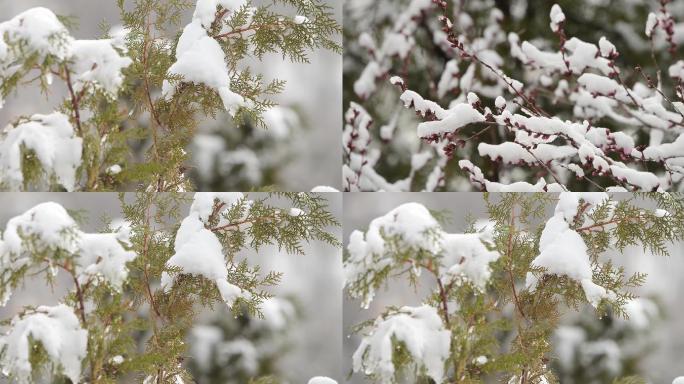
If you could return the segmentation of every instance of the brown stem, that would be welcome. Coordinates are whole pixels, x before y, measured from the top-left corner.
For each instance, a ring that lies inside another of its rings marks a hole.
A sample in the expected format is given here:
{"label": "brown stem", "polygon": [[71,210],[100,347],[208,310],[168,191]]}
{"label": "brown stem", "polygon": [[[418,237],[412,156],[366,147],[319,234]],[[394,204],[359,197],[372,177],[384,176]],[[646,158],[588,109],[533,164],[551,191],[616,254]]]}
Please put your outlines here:
{"label": "brown stem", "polygon": [[528,320],[523,310],[519,300],[515,286],[515,279],[512,270],[512,257],[513,235],[515,228],[515,204],[511,209],[511,215],[509,223],[509,231],[507,243],[507,258],[508,262],[507,271],[516,309],[517,309],[521,316],[526,320]]}
{"label": "brown stem", "polygon": [[229,32],[213,36],[214,39],[219,39],[224,38],[243,33],[244,32],[255,31],[264,28],[276,28],[282,26],[282,23],[275,23],[273,24],[251,24],[248,26],[243,28],[235,29]]}
{"label": "brown stem", "polygon": [[79,108],[79,98],[74,91],[73,84],[72,84],[70,72],[66,64],[64,64],[65,77],[66,83],[70,97],[72,107],[74,116],[73,116],[79,135],[82,136],[83,132],[81,124],[81,120]]}
{"label": "brown stem", "polygon": [[637,216],[638,217],[629,217],[618,219],[613,219],[609,221],[596,223],[594,224],[583,227],[577,229],[575,230],[579,232],[590,231],[595,228],[599,227],[603,227],[612,224],[616,224],[620,223],[624,221],[638,220],[641,218]]}
{"label": "brown stem", "polygon": [[[153,144],[153,153],[155,162],[159,163],[158,140],[158,135],[157,128],[163,126],[155,108],[150,89],[149,74],[149,65],[148,58],[150,41],[151,14],[148,14],[147,17],[145,38],[143,46],[142,62],[143,66],[143,80],[146,98],[152,119],[151,128]],[[163,181],[160,173],[157,180],[157,192],[163,192]]]}
{"label": "brown stem", "polygon": [[442,307],[443,313],[444,311],[444,320],[446,325],[449,329],[451,328],[450,323],[449,313],[447,299],[448,301],[447,292],[444,287],[440,278],[438,276],[437,280],[439,289],[440,299]]}
{"label": "brown stem", "polygon": [[84,328],[87,323],[85,315],[85,308],[83,295],[83,291],[76,275],[75,271],[67,264],[61,267],[70,274],[75,285],[76,291],[76,296],[78,300],[79,310],[79,314]]}
{"label": "brown stem", "polygon": [[[158,319],[159,318],[163,318],[155,302],[153,293],[151,289],[149,276],[147,259],[148,255],[149,237],[149,231],[146,229],[143,241],[143,247],[144,267],[143,274],[144,272],[146,292],[152,308]],[[146,212],[146,227],[149,227],[150,223],[150,213],[151,205],[148,205]],[[156,334],[156,318],[152,320],[155,328],[155,336]]]}
{"label": "brown stem", "polygon": [[222,226],[211,228],[209,229],[213,232],[219,232],[223,230],[239,227],[239,226],[244,224],[253,223],[265,220],[276,220],[277,218],[273,216],[266,216],[262,217],[259,217],[251,219],[247,219],[232,223],[226,224]]}

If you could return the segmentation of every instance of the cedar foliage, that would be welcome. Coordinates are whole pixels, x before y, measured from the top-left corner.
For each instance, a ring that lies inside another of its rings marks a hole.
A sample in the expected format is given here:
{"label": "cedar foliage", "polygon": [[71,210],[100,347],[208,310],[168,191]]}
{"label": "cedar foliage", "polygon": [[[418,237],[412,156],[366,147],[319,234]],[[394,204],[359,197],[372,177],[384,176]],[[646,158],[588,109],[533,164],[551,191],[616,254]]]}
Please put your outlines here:
{"label": "cedar foliage", "polygon": [[[82,328],[88,331],[87,355],[82,363],[81,381],[100,384],[136,381],[151,384],[194,382],[187,368],[187,336],[201,311],[225,305],[213,281],[197,275],[184,274],[177,268],[168,268],[165,264],[174,253],[174,242],[179,225],[191,200],[186,194],[139,192],[119,195],[123,217],[131,228],[131,249],[138,256],[126,264],[129,273],[121,291],[114,290],[106,284],[94,284],[95,275],[86,281],[78,281],[74,266],[76,256],[60,250],[37,248],[31,244],[40,244],[40,238],[24,236],[23,240],[30,250],[26,256],[30,260],[17,269],[5,266],[0,275],[0,296],[22,284],[30,277],[41,276],[50,287],[55,283],[55,268],[72,277],[74,284],[62,301],[79,317]],[[230,283],[249,293],[238,299],[230,308],[235,318],[262,318],[261,303],[272,296],[268,289],[279,284],[283,273],[263,270],[242,257],[238,257],[238,253],[270,245],[294,255],[304,255],[304,243],[319,242],[339,247],[339,240],[328,229],[340,225],[328,209],[327,201],[322,195],[299,193],[272,193],[262,197],[253,197],[250,204],[247,196],[231,207],[215,201],[212,214],[205,227],[215,233],[223,247]],[[33,342],[30,354],[30,361],[35,380],[47,377],[54,383],[69,381],[54,370],[39,343]],[[162,272],[181,272],[170,291],[158,286]],[[28,307],[11,319],[4,320],[1,325],[8,326],[35,309]],[[283,206],[302,209],[306,213],[298,216],[283,214]],[[275,383],[279,381],[272,377],[250,378],[256,383]],[[113,232],[109,218],[104,218],[104,232]],[[114,356],[124,357],[122,364],[112,362]]]}
{"label": "cedar foliage", "polygon": [[[555,357],[552,348],[552,338],[566,311],[579,311],[588,306],[588,301],[578,281],[562,276],[546,273],[544,268],[531,266],[531,262],[539,253],[539,242],[542,230],[558,199],[555,194],[537,193],[513,193],[495,194],[483,193],[487,218],[494,229],[491,248],[502,256],[489,264],[492,272],[485,290],[481,291],[467,280],[445,278],[443,274],[450,266],[442,263],[442,251],[433,252],[410,244],[400,235],[389,236],[380,230],[385,243],[383,255],[373,255],[381,266],[346,282],[346,294],[364,302],[391,281],[404,281],[412,286],[435,280],[431,293],[421,301],[437,310],[444,326],[451,334],[449,358],[445,362],[445,383],[482,383],[491,380],[513,384],[545,384],[558,382],[552,367]],[[593,312],[597,319],[626,319],[625,304],[630,300],[637,298],[636,289],[645,282],[646,274],[638,272],[630,275],[613,261],[628,247],[636,247],[656,256],[670,256],[668,246],[684,239],[684,197],[678,194],[643,193],[631,195],[616,195],[590,210],[588,203],[581,203],[571,228],[579,233],[587,246],[595,283],[613,291],[615,297],[602,299]],[[395,370],[394,382],[434,383],[425,373],[424,366],[407,352],[403,343],[393,338],[391,355]],[[353,327],[352,332],[364,336],[374,333],[374,318]],[[402,312],[399,308],[390,305],[379,318],[385,319]],[[645,383],[639,377],[611,378],[616,383]],[[531,289],[525,283],[530,273],[539,279],[535,289]],[[476,233],[475,220],[468,215],[466,233]],[[383,382],[378,374],[370,372],[365,375],[372,382]],[[672,213],[662,216],[654,213],[653,206]],[[443,213],[433,216],[444,224],[446,218]],[[434,234],[429,230],[422,234],[429,240]],[[484,364],[476,362],[481,355],[488,358]],[[345,251],[345,263],[349,262],[350,253]]]}
{"label": "cedar foliage", "polygon": [[[217,92],[203,85],[183,82],[181,77],[166,73],[176,59],[175,49],[187,15],[195,8],[195,0],[117,0],[122,26],[127,29],[125,54],[134,62],[123,70],[124,84],[118,95],[110,95],[86,85],[82,92],[75,92],[71,62],[49,55],[42,59],[35,54],[25,54],[17,64],[21,67],[9,76],[0,75],[0,98],[20,91],[28,84],[38,85],[45,95],[49,96],[51,77],[60,80],[70,92],[57,109],[69,117],[78,137],[83,139],[82,163],[78,170],[76,191],[108,191],[126,189],[145,189],[159,192],[192,190],[193,186],[186,176],[189,156],[185,150],[193,137],[200,122],[208,118],[218,120],[227,130],[246,125],[255,129],[265,129],[262,113],[276,104],[271,98],[282,91],[286,85],[284,81],[277,79],[269,81],[249,67],[249,60],[261,60],[268,53],[280,54],[283,60],[308,63],[310,50],[323,49],[341,53],[341,47],[336,40],[340,27],[334,19],[329,6],[321,0],[274,0],[258,5],[248,1],[239,9],[229,13],[219,6],[210,33],[220,45],[226,56],[226,63],[231,72],[231,89],[251,101],[250,105],[239,110],[235,116],[227,116]],[[62,190],[61,186],[43,170],[29,149],[22,152],[23,190]],[[178,87],[170,101],[158,95],[164,80],[170,80]],[[306,23],[295,23],[293,13],[306,17]],[[110,26],[102,23],[104,37],[110,37]],[[61,16],[61,22],[73,27],[74,21]],[[9,48],[21,52],[23,43],[19,42]],[[123,169],[119,174],[107,170],[117,165]]]}

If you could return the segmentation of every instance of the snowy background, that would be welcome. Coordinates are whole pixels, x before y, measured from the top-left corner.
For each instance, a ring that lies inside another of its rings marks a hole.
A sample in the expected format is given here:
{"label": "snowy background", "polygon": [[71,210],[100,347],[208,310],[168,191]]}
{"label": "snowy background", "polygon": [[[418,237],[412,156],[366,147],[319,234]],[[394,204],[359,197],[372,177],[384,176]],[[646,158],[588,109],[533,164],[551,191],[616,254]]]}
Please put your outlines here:
{"label": "snowy background", "polygon": [[[267,55],[261,63],[252,63],[255,71],[264,74],[266,80],[276,78],[287,81],[284,92],[274,99],[282,105],[295,108],[302,113],[302,118],[307,128],[301,131],[288,150],[293,160],[283,171],[283,186],[277,186],[278,190],[307,191],[318,185],[328,185],[339,189],[341,184],[339,173],[342,153],[339,143],[339,125],[342,120],[341,70],[342,66],[342,56],[322,50],[310,53],[311,64],[301,64],[285,62],[280,55]],[[112,25],[120,24],[119,13],[114,0],[0,0],[0,20],[4,21],[21,12],[36,6],[48,7],[58,15],[73,16],[77,22],[78,28],[72,31],[72,35],[80,39],[101,37],[100,25],[103,20]],[[24,88],[21,93],[9,96],[4,107],[0,111],[0,126],[4,126],[18,116],[50,112],[65,93],[59,83],[50,88],[50,101],[36,88]],[[327,0],[340,24],[342,19],[342,0]],[[190,21],[191,9],[184,22]],[[255,5],[264,2],[256,0]]]}
{"label": "snowy background", "polygon": [[[670,383],[674,377],[684,374],[684,309],[684,281],[681,277],[684,272],[684,244],[678,244],[670,247],[671,258],[666,258],[645,254],[639,249],[630,248],[621,256],[614,258],[616,264],[625,265],[628,274],[637,270],[648,274],[647,282],[637,293],[644,296],[658,296],[668,312],[665,320],[655,331],[656,349],[646,357],[642,366],[643,375],[653,384]],[[463,231],[465,227],[465,217],[469,212],[476,218],[486,218],[486,208],[480,193],[344,193],[344,239],[345,247],[352,231],[356,229],[365,230],[371,220],[386,213],[400,204],[411,202],[418,202],[433,210],[447,211],[452,221],[445,229],[449,232]],[[432,280],[425,278],[416,291],[403,280],[388,285],[386,289],[380,289],[368,310],[361,310],[360,301],[344,298],[344,358],[343,367],[345,375],[351,372],[351,356],[361,341],[359,336],[351,334],[351,328],[363,321],[374,318],[382,312],[386,306],[419,305],[428,292],[435,287]],[[367,383],[361,375],[355,374],[348,383]]]}
{"label": "snowy background", "polygon": [[[306,383],[311,376],[326,375],[341,381],[343,376],[341,367],[342,357],[342,330],[341,250],[322,243],[312,243],[305,246],[305,255],[290,255],[279,253],[276,249],[265,247],[258,253],[243,253],[239,256],[248,257],[251,265],[260,264],[263,271],[274,270],[284,273],[281,284],[270,291],[277,297],[293,297],[301,304],[302,318],[288,331],[291,350],[281,358],[281,370],[293,384]],[[2,193],[0,197],[0,227],[3,231],[6,223],[11,218],[42,202],[53,201],[61,204],[67,209],[81,211],[88,220],[82,226],[82,230],[95,232],[102,229],[100,218],[105,214],[114,219],[120,216],[118,197],[115,193]],[[60,274],[54,290],[46,286],[43,281],[28,281],[23,288],[17,289],[5,308],[0,308],[0,319],[6,319],[12,316],[25,305],[54,305],[71,285],[64,274]],[[337,218],[341,217],[341,194],[327,194],[330,210]],[[261,193],[249,194],[253,198],[264,197]],[[333,229],[338,237],[342,229]],[[202,318],[210,317],[205,313]]]}

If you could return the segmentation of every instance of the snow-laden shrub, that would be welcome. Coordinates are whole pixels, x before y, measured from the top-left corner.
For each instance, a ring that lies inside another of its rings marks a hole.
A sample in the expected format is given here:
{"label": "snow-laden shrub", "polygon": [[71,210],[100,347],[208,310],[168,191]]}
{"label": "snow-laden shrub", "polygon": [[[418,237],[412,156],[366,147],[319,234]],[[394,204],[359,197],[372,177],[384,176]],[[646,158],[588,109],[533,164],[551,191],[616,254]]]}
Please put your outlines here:
{"label": "snow-laden shrub", "polygon": [[[617,383],[645,383],[635,377],[617,378],[624,373],[633,374],[636,368],[626,372],[621,365],[640,352],[635,344],[618,338],[620,330],[643,331],[655,324],[657,310],[651,301],[637,297],[635,289],[644,283],[647,276],[639,271],[629,276],[612,255],[618,255],[629,246],[636,246],[653,255],[668,255],[668,244],[684,240],[684,199],[680,196],[653,193],[640,196],[611,196],[605,193],[581,193],[565,192],[558,195],[545,193],[484,195],[488,216],[482,221],[471,220],[465,233],[451,233],[444,229],[444,216],[417,203],[406,203],[371,221],[366,231],[355,230],[350,235],[346,249],[344,267],[346,293],[367,309],[381,287],[399,282],[416,285],[434,280],[433,287],[418,306],[410,307],[401,302],[389,303],[381,315],[354,328],[362,339],[353,356],[353,371],[378,383],[420,382],[451,383],[507,382],[513,384],[558,382],[558,378],[569,379],[580,366],[593,369],[584,371],[585,379],[613,380]],[[609,315],[616,323],[612,339],[608,332],[598,337],[561,321],[584,307],[604,323]],[[621,356],[618,341],[627,348],[633,348]],[[553,340],[560,340],[555,350]]]}
{"label": "snow-laden shrub", "polygon": [[[0,109],[5,98],[34,83],[47,95],[60,85],[68,92],[57,111],[37,111],[31,118],[19,118],[5,127],[0,134],[0,188],[7,190],[108,190],[130,186],[157,191],[182,191],[192,188],[186,176],[188,155],[186,151],[200,123],[211,118],[222,120],[221,129],[237,129],[244,124],[254,130],[283,123],[269,118],[276,103],[270,99],[286,86],[280,79],[268,81],[250,69],[250,64],[270,53],[280,53],[285,61],[307,62],[309,50],[321,48],[339,52],[340,48],[334,40],[339,28],[326,4],[318,0],[289,0],[253,4],[248,0],[146,0],[133,2],[118,1],[122,26],[107,29],[105,37],[97,40],[74,39],[63,20],[46,7],[31,8],[0,24]],[[263,169],[258,167],[242,178],[260,186],[258,177],[249,178]],[[181,21],[186,11],[192,11],[192,17],[186,25]]]}
{"label": "snow-laden shrub", "polygon": [[[344,97],[348,102],[343,131],[344,164],[343,181],[346,191],[469,190],[495,191],[640,190],[649,191],[679,188],[684,172],[681,167],[684,118],[683,62],[678,55],[684,42],[684,23],[676,21],[672,11],[684,17],[684,9],[669,1],[653,2],[650,14],[648,2],[634,1],[618,12],[602,2],[568,2],[569,19],[559,5],[520,1],[483,1],[475,2],[411,0],[401,6],[383,0],[373,4],[351,1],[348,33],[346,79],[349,86]],[[617,18],[602,26],[594,22],[607,14]],[[543,31],[530,14],[542,17],[547,21]],[[590,25],[572,24],[579,19]]]}
{"label": "snow-laden shrub", "polygon": [[[183,362],[188,356],[197,355],[191,336],[187,339],[202,307],[224,306],[235,316],[258,318],[269,329],[283,329],[295,314],[291,304],[270,294],[267,288],[279,284],[282,274],[275,271],[263,271],[240,253],[272,244],[291,254],[302,254],[304,243],[314,242],[336,246],[339,241],[328,229],[338,225],[322,195],[300,193],[280,194],[254,199],[240,193],[198,193],[191,199],[184,195],[142,192],[134,196],[122,194],[121,203],[124,220],[117,224],[108,223],[103,233],[85,233],[73,214],[55,202],[41,203],[5,223],[0,242],[0,295],[5,306],[13,290],[29,281],[36,285],[42,278],[48,286],[54,286],[59,276],[67,276],[68,291],[57,306],[26,307],[11,319],[2,322],[0,341],[0,371],[12,382],[24,383],[61,381],[97,383],[130,382],[177,384],[194,380]],[[263,371],[253,370],[239,382],[275,383],[277,378],[257,377]],[[198,359],[197,364],[211,363]],[[193,336],[202,333],[195,328]]]}

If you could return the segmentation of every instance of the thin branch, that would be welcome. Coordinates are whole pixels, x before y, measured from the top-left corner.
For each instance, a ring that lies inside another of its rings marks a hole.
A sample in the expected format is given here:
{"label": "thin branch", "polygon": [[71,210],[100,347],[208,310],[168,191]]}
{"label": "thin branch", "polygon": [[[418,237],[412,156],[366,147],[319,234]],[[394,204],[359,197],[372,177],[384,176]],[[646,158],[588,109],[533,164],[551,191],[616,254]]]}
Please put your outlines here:
{"label": "thin branch", "polygon": [[69,69],[65,63],[63,66],[65,74],[65,79],[70,97],[72,107],[74,116],[73,117],[78,130],[79,136],[83,137],[83,132],[79,108],[79,98],[76,94],[74,90]]}

